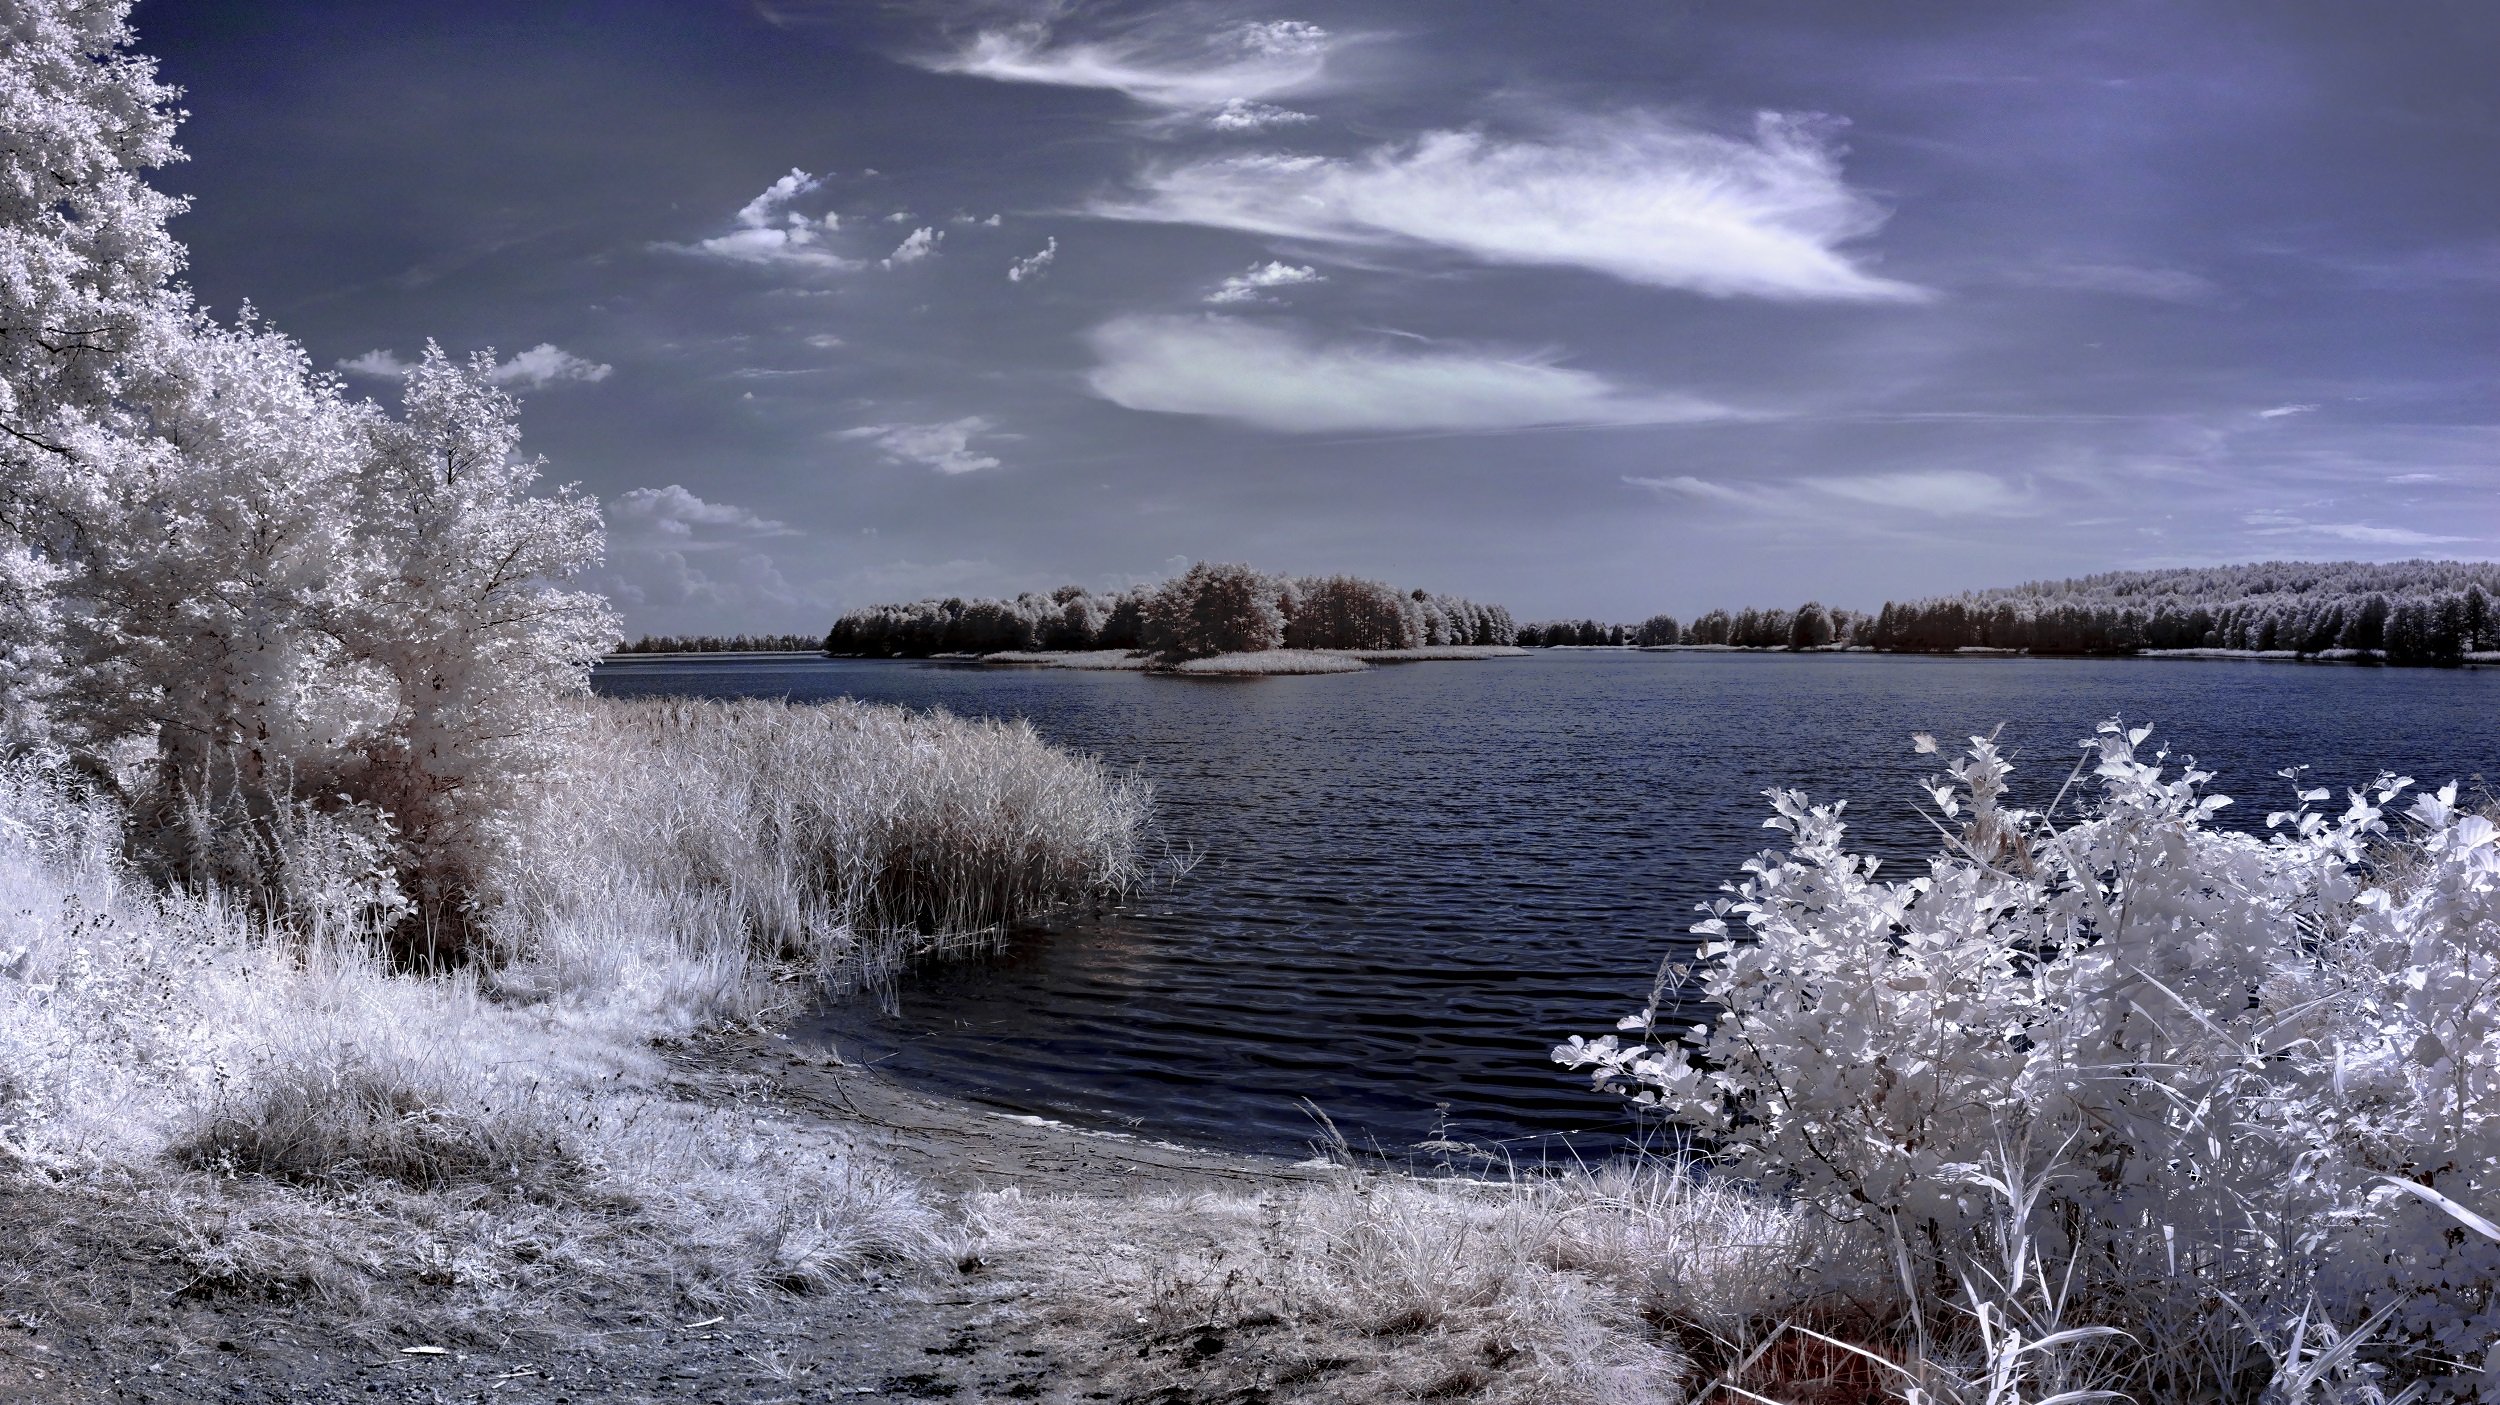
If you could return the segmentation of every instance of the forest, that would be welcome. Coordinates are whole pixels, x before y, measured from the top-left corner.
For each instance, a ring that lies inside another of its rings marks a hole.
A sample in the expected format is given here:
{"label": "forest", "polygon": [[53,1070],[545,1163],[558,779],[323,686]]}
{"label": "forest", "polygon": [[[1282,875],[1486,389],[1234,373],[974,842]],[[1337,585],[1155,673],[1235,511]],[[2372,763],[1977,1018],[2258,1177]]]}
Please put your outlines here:
{"label": "forest", "polygon": [[2101,574],[1885,604],[1872,614],[1810,604],[1794,609],[1714,610],[1685,624],[1663,613],[1634,626],[1566,622],[1522,626],[1516,642],[1527,646],[1572,644],[1790,649],[1849,647],[1891,652],[1941,652],[1982,649],[2061,655],[2124,655],[2151,651],[2209,649],[2306,657],[2369,659],[2393,665],[2447,666],[2500,649],[2500,564],[2417,560],[2393,563],[2284,562]]}
{"label": "forest", "polygon": [[1343,575],[1299,577],[1264,572],[1239,564],[1201,563],[1171,581],[1105,594],[1073,584],[1008,600],[953,597],[865,607],[842,614],[823,641],[825,652],[839,656],[902,657],[1030,651],[1140,650],[1175,660],[1274,650],[1401,650],[1458,645],[1511,646],[1518,631],[1507,608]]}

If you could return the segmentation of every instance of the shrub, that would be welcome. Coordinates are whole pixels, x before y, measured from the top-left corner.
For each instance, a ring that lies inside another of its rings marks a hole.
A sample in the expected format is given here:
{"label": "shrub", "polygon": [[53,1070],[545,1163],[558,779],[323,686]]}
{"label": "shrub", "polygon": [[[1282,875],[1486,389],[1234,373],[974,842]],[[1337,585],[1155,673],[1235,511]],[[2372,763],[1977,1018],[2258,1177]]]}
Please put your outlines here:
{"label": "shrub", "polygon": [[[1787,851],[1754,859],[1696,930],[1708,940],[1692,980],[1715,1014],[1689,1030],[1661,1027],[1656,1007],[1622,1023],[1633,1039],[1570,1040],[1556,1057],[1696,1127],[1730,1165],[1889,1239],[1914,1286],[1971,1307],[2012,1238],[2027,1235],[2072,1278],[2064,1316],[2129,1329],[2145,1347],[2133,1383],[2162,1399],[2283,1384],[2314,1352],[2311,1323],[2380,1331],[2376,1359],[2460,1394],[2474,1389],[2449,1363],[2478,1357],[2499,1326],[2500,1234],[2476,1216],[2500,1198],[2500,1001],[2500,830],[2446,787],[2390,818],[2414,781],[2385,775],[2330,813],[2325,788],[2302,788],[2265,839],[2213,829],[2209,773],[2138,756],[2150,731],[2107,724],[2087,745],[2089,809],[2067,824],[2007,803],[2008,761],[1982,738],[1930,790],[1952,842],[1914,878],[1880,881],[1875,861],[1846,851],[1840,806],[1769,792]],[[2014,1185],[2030,1211],[2009,1218]]]}

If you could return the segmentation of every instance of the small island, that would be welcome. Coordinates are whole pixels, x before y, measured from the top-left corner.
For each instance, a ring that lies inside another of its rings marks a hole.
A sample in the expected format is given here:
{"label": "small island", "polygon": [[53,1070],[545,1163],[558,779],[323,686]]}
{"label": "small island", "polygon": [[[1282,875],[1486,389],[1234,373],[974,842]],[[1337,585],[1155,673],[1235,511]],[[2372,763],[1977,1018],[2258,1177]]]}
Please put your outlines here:
{"label": "small island", "polygon": [[1478,660],[1524,654],[1510,611],[1452,595],[1399,589],[1353,576],[1295,577],[1263,572],[1242,564],[1202,563],[1158,586],[1136,586],[1107,596],[1074,584],[1009,600],[947,598],[865,607],[841,615],[825,639],[825,653],[843,657],[961,659],[990,665],[1157,672],[1189,677],[1363,672],[1375,663]]}

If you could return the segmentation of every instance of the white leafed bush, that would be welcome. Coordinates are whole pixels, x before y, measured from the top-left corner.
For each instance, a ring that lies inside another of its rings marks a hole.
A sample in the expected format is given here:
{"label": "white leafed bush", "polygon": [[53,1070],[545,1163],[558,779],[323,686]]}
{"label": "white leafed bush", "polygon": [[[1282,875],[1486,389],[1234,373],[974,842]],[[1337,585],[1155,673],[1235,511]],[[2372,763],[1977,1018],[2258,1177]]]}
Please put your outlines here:
{"label": "white leafed bush", "polygon": [[[1713,1012],[1691,1029],[1661,1027],[1653,1007],[1599,1040],[1571,1039],[1556,1057],[1694,1127],[1731,1167],[1885,1237],[1914,1292],[1958,1305],[1943,1327],[1990,1299],[2015,1299],[2038,1285],[1990,1283],[2011,1239],[2027,1239],[2064,1280],[2057,1320],[2124,1328],[2137,1342],[2118,1383],[2160,1399],[2288,1392],[2305,1371],[2363,1389],[2377,1369],[2470,1396],[2500,1327],[2500,1231],[2480,1216],[2500,1211],[2500,833],[2449,786],[2427,795],[2410,778],[2384,775],[2328,810],[2329,790],[2304,787],[2263,838],[2215,829],[2208,773],[2142,752],[2150,732],[2108,723],[2047,812],[2009,804],[2009,762],[1982,738],[1930,790],[1949,845],[1920,872],[1893,880],[1846,847],[1840,809],[1785,790],[1769,794],[1787,851],[1763,853],[1708,911],[1699,969],[1667,973]],[[2320,1357],[2320,1344],[2367,1325],[2372,1341],[2355,1355]]]}

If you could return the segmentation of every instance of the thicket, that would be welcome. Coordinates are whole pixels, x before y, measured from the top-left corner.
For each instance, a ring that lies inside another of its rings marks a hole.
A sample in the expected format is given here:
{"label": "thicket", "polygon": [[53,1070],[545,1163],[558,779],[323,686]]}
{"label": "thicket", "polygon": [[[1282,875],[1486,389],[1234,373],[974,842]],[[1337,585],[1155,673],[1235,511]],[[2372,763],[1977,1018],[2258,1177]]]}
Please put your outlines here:
{"label": "thicket", "polygon": [[1171,661],[1280,648],[1389,650],[1462,645],[1491,646],[1514,644],[1517,631],[1507,610],[1450,595],[1406,590],[1349,576],[1293,577],[1268,574],[1243,565],[1200,563],[1170,582],[1103,595],[1074,584],[1009,600],[948,598],[867,607],[842,614],[823,641],[829,654],[880,657],[928,657],[936,654],[1141,649]]}
{"label": "thicket", "polygon": [[2286,771],[2290,797],[2262,837],[2214,829],[2210,773],[2144,750],[2151,729],[2104,724],[2045,810],[2015,808],[2007,758],[1981,737],[1928,788],[1946,848],[1898,880],[1847,847],[1840,806],[1768,791],[1786,851],[1763,854],[1705,910],[1698,966],[1667,966],[1652,1005],[1594,1042],[1574,1036],[1555,1056],[1694,1129],[1727,1170],[1860,1229],[1897,1267],[1901,1297],[1889,1350],[1919,1367],[1888,1385],[1952,1399],[1976,1380],[1990,1401],[2101,1389],[2143,1400],[2388,1400],[2413,1383],[2442,1398],[2481,1398],[2500,1315],[2500,964],[2500,827],[2452,783],[2433,792],[2392,774],[2337,796]]}

